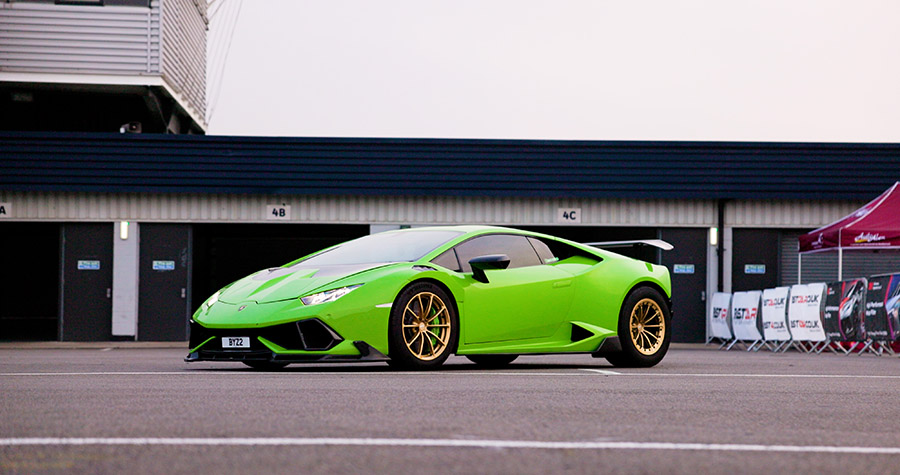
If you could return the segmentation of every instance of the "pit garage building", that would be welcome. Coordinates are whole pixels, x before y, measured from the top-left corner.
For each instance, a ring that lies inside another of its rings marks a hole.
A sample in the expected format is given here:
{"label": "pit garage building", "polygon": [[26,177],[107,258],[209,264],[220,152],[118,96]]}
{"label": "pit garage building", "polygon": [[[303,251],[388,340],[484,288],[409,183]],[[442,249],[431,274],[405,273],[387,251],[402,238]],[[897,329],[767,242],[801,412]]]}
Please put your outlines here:
{"label": "pit garage building", "polygon": [[[636,257],[667,265],[672,273],[675,313],[674,342],[704,341],[707,300],[713,292],[757,289],[798,282],[797,236],[838,219],[879,195],[900,177],[900,144],[725,143],[218,137],[214,136],[45,132],[0,132],[0,247],[3,257],[0,297],[0,340],[186,340],[188,316],[208,295],[229,282],[260,269],[277,266],[325,246],[366,234],[401,227],[441,224],[491,224],[531,229],[583,242],[661,237],[675,245],[674,251],[634,250]],[[844,277],[900,270],[897,252],[846,254]],[[827,253],[803,257],[803,282],[836,279],[836,257]]]}

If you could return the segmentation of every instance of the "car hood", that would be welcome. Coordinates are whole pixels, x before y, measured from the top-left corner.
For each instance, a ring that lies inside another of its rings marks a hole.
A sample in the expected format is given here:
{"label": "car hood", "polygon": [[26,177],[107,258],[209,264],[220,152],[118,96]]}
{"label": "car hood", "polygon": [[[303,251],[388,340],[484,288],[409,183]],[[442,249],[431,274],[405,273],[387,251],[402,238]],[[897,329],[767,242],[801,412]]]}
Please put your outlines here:
{"label": "car hood", "polygon": [[218,300],[226,303],[235,304],[250,301],[265,303],[296,299],[318,288],[343,278],[369,270],[391,264],[389,263],[370,263],[360,264],[310,267],[298,266],[273,268],[261,271],[237,281],[221,292]]}

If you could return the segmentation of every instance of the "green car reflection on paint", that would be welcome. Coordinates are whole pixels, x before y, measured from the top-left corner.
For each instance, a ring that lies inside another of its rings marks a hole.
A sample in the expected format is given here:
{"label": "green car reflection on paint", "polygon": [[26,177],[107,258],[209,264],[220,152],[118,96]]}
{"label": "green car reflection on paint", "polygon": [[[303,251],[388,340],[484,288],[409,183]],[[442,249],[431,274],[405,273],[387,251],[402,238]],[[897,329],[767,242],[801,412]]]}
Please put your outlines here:
{"label": "green car reflection on paint", "polygon": [[521,354],[583,353],[605,358],[617,366],[651,366],[657,364],[667,352],[671,333],[671,287],[668,269],[605,250],[542,234],[501,227],[455,226],[407,229],[374,234],[332,247],[279,267],[263,270],[230,284],[206,300],[192,317],[188,361],[236,361],[258,369],[278,369],[292,363],[332,361],[386,361],[393,366],[409,369],[427,369],[439,367],[450,354],[463,355],[483,366],[496,367],[508,364]]}

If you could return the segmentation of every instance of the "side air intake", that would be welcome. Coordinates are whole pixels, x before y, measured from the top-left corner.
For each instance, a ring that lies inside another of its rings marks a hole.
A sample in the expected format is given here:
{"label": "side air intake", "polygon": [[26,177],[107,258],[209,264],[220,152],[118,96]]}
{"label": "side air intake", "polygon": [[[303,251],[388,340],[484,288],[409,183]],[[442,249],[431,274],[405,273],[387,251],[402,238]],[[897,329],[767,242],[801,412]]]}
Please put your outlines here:
{"label": "side air intake", "polygon": [[594,333],[578,325],[573,323],[572,326],[571,341],[575,342],[587,339],[594,336]]}

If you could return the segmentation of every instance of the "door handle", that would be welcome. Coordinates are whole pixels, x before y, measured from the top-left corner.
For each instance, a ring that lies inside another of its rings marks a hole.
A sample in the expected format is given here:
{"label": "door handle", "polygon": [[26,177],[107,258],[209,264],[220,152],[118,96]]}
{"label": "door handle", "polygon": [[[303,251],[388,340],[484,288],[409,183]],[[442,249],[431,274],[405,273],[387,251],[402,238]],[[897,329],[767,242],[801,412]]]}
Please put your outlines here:
{"label": "door handle", "polygon": [[181,288],[181,298],[186,298],[186,288]]}
{"label": "door handle", "polygon": [[110,299],[112,295],[111,288],[107,288],[106,291],[106,298]]}
{"label": "door handle", "polygon": [[706,293],[706,291],[701,291],[701,301],[705,302],[707,298]]}

